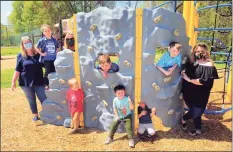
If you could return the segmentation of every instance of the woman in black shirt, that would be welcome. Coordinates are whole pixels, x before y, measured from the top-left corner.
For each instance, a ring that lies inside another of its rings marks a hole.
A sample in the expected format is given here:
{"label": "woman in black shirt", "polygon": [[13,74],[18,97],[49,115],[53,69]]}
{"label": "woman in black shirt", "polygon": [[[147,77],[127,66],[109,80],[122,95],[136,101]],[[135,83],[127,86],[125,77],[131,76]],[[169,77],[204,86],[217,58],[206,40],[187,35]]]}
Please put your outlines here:
{"label": "woman in black shirt", "polygon": [[186,121],[189,119],[193,119],[193,121],[195,125],[195,131],[191,131],[189,135],[194,135],[201,134],[201,117],[205,110],[209,97],[211,89],[213,85],[214,79],[219,79],[218,74],[213,62],[210,58],[208,47],[205,43],[199,43],[193,48],[191,57],[189,62],[187,63],[185,71],[182,71],[182,76],[184,80],[182,89],[184,100],[186,104],[189,108],[190,109],[183,117],[182,121],[182,125],[183,129],[187,129]]}
{"label": "woman in black shirt", "polygon": [[34,122],[38,120],[39,120],[38,112],[37,108],[36,99],[36,94],[42,105],[42,103],[46,98],[44,86],[44,81],[42,67],[43,67],[42,63],[39,62],[39,54],[37,54],[33,46],[32,42],[30,38],[26,36],[25,36],[21,38],[21,53],[18,54],[17,58],[17,62],[14,74],[12,80],[12,90],[14,91],[16,88],[16,81],[19,77],[19,86],[21,87],[25,94],[30,106],[31,110],[34,115],[33,120]]}

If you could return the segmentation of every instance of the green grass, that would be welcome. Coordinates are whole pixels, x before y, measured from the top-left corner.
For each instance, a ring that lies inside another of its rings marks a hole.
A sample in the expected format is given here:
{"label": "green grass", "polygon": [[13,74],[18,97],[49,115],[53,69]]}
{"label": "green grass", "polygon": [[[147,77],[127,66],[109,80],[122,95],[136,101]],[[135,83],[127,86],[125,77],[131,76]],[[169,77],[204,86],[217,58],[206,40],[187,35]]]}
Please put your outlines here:
{"label": "green grass", "polygon": [[10,88],[11,86],[11,81],[13,76],[14,70],[15,69],[4,69],[6,70],[1,70],[1,88]]}
{"label": "green grass", "polygon": [[214,64],[217,69],[225,68],[225,64],[222,63],[218,64],[220,63],[216,63]]}
{"label": "green grass", "polygon": [[4,56],[17,55],[20,51],[21,50],[20,47],[1,47],[1,55]]}

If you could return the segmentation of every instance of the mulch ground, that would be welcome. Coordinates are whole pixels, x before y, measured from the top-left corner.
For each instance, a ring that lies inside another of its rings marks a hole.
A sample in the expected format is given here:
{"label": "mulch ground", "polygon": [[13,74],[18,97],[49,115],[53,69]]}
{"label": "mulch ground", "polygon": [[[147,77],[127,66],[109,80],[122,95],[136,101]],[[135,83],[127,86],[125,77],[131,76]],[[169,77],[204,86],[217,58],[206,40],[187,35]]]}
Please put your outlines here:
{"label": "mulch ground", "polygon": [[[20,88],[13,92],[10,88],[1,89],[1,150],[4,151],[77,151],[86,150],[111,151],[111,150],[118,151],[127,151],[131,150],[150,151],[226,151],[232,151],[231,143],[232,139],[232,118],[231,111],[220,115],[207,115],[203,116],[203,133],[201,136],[191,137],[179,128],[172,129],[163,127],[159,118],[155,117],[153,119],[153,123],[157,131],[157,139],[153,144],[149,142],[138,142],[134,149],[128,148],[128,141],[125,133],[121,134],[116,134],[114,142],[109,145],[105,145],[103,144],[108,134],[109,133],[91,129],[86,129],[80,134],[68,135],[70,129],[62,126],[46,125],[39,122],[35,123],[31,122],[32,116],[25,96]],[[211,95],[209,103],[210,107],[208,108],[219,109],[222,104],[223,79],[219,80],[216,80]],[[231,103],[226,100],[225,107],[230,107]],[[39,110],[41,110],[41,106],[39,102],[38,103]],[[192,126],[191,122],[188,123]]]}

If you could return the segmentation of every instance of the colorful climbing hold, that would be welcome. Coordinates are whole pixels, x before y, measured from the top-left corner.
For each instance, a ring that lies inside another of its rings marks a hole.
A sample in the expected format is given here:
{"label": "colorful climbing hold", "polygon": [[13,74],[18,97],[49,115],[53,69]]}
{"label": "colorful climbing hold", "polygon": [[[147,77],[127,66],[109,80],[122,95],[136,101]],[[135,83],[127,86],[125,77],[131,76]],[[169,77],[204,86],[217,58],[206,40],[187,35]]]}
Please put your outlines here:
{"label": "colorful climbing hold", "polygon": [[117,40],[121,39],[122,35],[123,34],[119,33],[115,36],[116,41]]}
{"label": "colorful climbing hold", "polygon": [[162,20],[162,16],[159,16],[154,19],[155,24],[156,24]]}
{"label": "colorful climbing hold", "polygon": [[170,109],[168,112],[169,116],[171,114],[173,114],[174,110],[175,109]]}
{"label": "colorful climbing hold", "polygon": [[171,81],[171,77],[165,77],[164,80],[164,82],[168,82]]}
{"label": "colorful climbing hold", "polygon": [[176,28],[173,32],[175,36],[179,36],[179,32]]}
{"label": "colorful climbing hold", "polygon": [[91,31],[94,31],[96,29],[97,25],[95,24],[93,24],[90,28]]}
{"label": "colorful climbing hold", "polygon": [[92,86],[92,83],[88,81],[86,81],[86,83],[88,86]]}
{"label": "colorful climbing hold", "polygon": [[87,46],[88,51],[91,52],[92,51],[92,47],[91,46]]}
{"label": "colorful climbing hold", "polygon": [[55,117],[59,120],[62,120],[62,117],[58,115]]}
{"label": "colorful climbing hold", "polygon": [[64,84],[66,84],[66,81],[62,79],[59,79],[59,83]]}
{"label": "colorful climbing hold", "polygon": [[109,104],[104,100],[102,101],[105,106],[107,106]]}
{"label": "colorful climbing hold", "polygon": [[92,116],[91,119],[93,121],[97,120],[97,116]]}
{"label": "colorful climbing hold", "polygon": [[68,102],[65,100],[60,103],[65,104]]}
{"label": "colorful climbing hold", "polygon": [[125,60],[124,63],[126,66],[131,67],[132,65],[129,61]]}

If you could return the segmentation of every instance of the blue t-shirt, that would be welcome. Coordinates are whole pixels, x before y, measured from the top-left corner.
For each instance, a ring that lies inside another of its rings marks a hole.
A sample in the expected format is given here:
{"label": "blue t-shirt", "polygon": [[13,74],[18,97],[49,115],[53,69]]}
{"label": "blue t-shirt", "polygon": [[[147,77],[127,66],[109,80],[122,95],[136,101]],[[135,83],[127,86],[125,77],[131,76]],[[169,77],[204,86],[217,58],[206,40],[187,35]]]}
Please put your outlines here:
{"label": "blue t-shirt", "polygon": [[[111,64],[111,68],[106,72],[110,73],[114,73],[119,71],[119,66],[115,63],[112,62]],[[101,68],[99,64],[96,69],[101,70],[103,69]]]}
{"label": "blue t-shirt", "polygon": [[40,48],[43,53],[47,53],[47,55],[42,57],[41,58],[41,62],[45,61],[43,60],[47,60],[54,61],[56,58],[56,51],[58,47],[58,43],[56,39],[52,37],[50,38],[52,39],[46,39],[48,38],[44,37],[42,38],[38,41],[37,48]]}
{"label": "blue t-shirt", "polygon": [[19,79],[19,86],[31,87],[32,86],[43,86],[44,84],[43,72],[42,70],[43,64],[39,62],[39,58],[40,58],[39,54],[33,55],[35,56],[30,56],[22,57],[21,52],[17,57],[17,64],[15,70],[19,72],[20,72]]}
{"label": "blue t-shirt", "polygon": [[167,52],[169,51],[165,52],[157,63],[156,65],[164,68],[169,68],[176,64],[180,67],[181,65],[181,56],[180,52],[176,57],[171,57],[169,52]]}
{"label": "blue t-shirt", "polygon": [[138,106],[138,114],[140,114],[143,110],[147,111],[147,114],[140,117],[139,119],[139,123],[144,124],[152,123],[151,116],[150,117],[151,109],[149,109],[145,104],[145,108],[144,109],[140,106]]}
{"label": "blue t-shirt", "polygon": [[118,115],[120,118],[120,119],[124,118],[130,114],[131,114],[131,112],[129,103],[129,99],[128,97],[124,97],[121,101],[118,97],[115,97],[113,101],[113,108],[117,110],[118,114]]}

